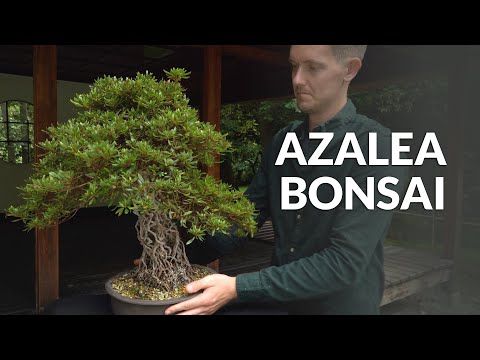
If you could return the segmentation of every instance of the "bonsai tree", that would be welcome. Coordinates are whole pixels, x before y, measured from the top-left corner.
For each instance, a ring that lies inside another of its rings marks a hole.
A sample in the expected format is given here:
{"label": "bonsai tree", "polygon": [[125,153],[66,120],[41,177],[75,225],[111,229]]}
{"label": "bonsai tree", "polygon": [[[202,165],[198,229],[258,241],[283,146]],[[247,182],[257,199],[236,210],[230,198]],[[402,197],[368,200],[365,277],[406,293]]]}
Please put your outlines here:
{"label": "bonsai tree", "polygon": [[[138,216],[136,227],[138,239],[143,248],[139,266],[134,269],[133,278],[149,286],[170,293],[193,279],[194,271],[185,254],[185,244],[216,232],[229,233],[233,228],[238,236],[253,235],[256,228],[253,205],[240,192],[204,173],[200,169],[214,164],[216,154],[227,152],[230,145],[225,136],[215,130],[212,125],[200,121],[197,110],[189,106],[189,101],[180,82],[191,74],[182,69],[175,68],[165,71],[167,78],[159,81],[151,74],[138,74],[134,79],[105,76],[95,81],[89,93],[76,95],[72,102],[78,109],[77,115],[62,125],[48,128],[49,139],[39,145],[45,153],[34,167],[34,173],[20,190],[25,201],[21,206],[8,208],[8,214],[24,221],[27,230],[46,227],[69,220],[81,208],[99,205],[110,206],[118,216],[132,212]],[[183,228],[187,238],[180,238],[179,227]]]}

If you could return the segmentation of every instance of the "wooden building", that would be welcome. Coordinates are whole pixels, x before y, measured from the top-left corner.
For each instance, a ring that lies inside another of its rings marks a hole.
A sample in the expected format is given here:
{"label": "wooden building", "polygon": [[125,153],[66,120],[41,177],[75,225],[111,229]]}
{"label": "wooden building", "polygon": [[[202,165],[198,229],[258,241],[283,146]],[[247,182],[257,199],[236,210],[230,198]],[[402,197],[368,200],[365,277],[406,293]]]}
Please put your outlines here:
{"label": "wooden building", "polygon": [[[43,129],[57,122],[58,80],[89,84],[102,75],[133,76],[139,71],[149,71],[160,77],[163,70],[172,67],[183,67],[192,72],[191,78],[184,84],[192,105],[201,109],[202,118],[220,128],[220,104],[259,99],[268,99],[292,96],[288,58],[289,47],[282,45],[194,45],[190,46],[160,45],[156,46],[132,45],[93,46],[61,45],[0,46],[0,73],[33,77],[34,134],[36,144],[44,139]],[[470,51],[468,47],[431,46],[369,46],[364,67],[352,86],[354,92],[377,89],[399,80],[410,79],[414,80],[429,79],[440,75],[449,77],[449,112],[451,119],[448,135],[445,204],[444,254],[441,258],[399,248],[387,248],[385,265],[386,289],[383,305],[449,279],[451,275],[456,247],[459,241],[462,215],[462,145],[465,101],[464,92],[467,70],[465,65]],[[35,288],[35,308],[39,312],[44,305],[61,296],[66,296],[82,284],[91,291],[110,274],[108,259],[103,272],[78,278],[72,271],[61,273],[60,247],[78,232],[71,227],[62,232],[57,226],[28,235],[20,232],[20,226],[14,227],[2,216],[0,237],[2,241],[22,242],[35,241],[34,252],[23,244],[9,254],[4,252],[3,275],[17,282],[14,271],[21,264],[30,264],[22,258],[34,259],[34,283],[19,281],[25,286]],[[268,266],[273,238],[271,224],[267,222],[250,246],[238,254],[220,263],[220,271],[230,274],[253,270]],[[90,231],[100,228],[106,212],[99,210],[89,218]],[[220,170],[219,165],[208,170],[219,179]],[[77,229],[82,227],[80,220],[72,220]],[[63,262],[74,261],[72,256],[65,256]],[[118,222],[112,223],[111,229],[119,228]],[[68,282],[61,294],[61,282]],[[132,225],[131,218],[121,226]],[[83,248],[84,253],[89,253],[91,249]],[[0,103],[10,99],[0,98]],[[86,242],[84,246],[94,246]],[[128,249],[136,249],[133,244]],[[83,244],[77,244],[78,250]]]}

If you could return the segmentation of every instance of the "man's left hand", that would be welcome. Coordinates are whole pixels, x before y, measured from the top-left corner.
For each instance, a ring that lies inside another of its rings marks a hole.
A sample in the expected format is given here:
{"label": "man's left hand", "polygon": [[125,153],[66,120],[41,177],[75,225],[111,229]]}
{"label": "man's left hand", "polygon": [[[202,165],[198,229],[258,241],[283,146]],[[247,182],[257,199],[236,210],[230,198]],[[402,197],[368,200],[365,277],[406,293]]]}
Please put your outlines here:
{"label": "man's left hand", "polygon": [[220,274],[212,274],[191,283],[187,285],[186,290],[190,293],[195,293],[204,290],[202,293],[192,299],[174,305],[166,309],[165,314],[170,315],[174,314],[181,315],[210,315],[214,313],[229,302],[237,297],[236,288],[236,278]]}

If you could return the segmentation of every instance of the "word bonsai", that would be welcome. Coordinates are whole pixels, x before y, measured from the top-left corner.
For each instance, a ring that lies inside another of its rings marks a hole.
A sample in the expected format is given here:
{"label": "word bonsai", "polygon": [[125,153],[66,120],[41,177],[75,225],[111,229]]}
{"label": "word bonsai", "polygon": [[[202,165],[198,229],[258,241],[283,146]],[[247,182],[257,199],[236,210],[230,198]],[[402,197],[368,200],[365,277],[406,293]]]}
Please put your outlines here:
{"label": "word bonsai", "polygon": [[[143,248],[139,266],[132,273],[135,280],[161,291],[171,293],[191,281],[195,272],[185,253],[185,244],[216,232],[229,233],[232,228],[238,236],[253,236],[256,229],[254,207],[242,193],[204,173],[201,169],[214,164],[216,155],[228,151],[231,143],[211,125],[200,121],[197,110],[189,106],[189,101],[180,82],[191,74],[180,68],[174,68],[165,72],[168,78],[158,81],[151,73],[139,74],[133,79],[105,76],[95,81],[89,93],[76,95],[72,102],[78,109],[77,115],[65,123],[47,130],[49,139],[38,145],[43,149],[43,155],[34,167],[34,173],[20,190],[25,204],[8,208],[8,214],[24,221],[27,230],[46,227],[67,221],[81,208],[99,205],[110,206],[118,216],[132,212],[138,216],[136,227],[138,238]],[[187,238],[181,238],[179,228],[183,228]]]}

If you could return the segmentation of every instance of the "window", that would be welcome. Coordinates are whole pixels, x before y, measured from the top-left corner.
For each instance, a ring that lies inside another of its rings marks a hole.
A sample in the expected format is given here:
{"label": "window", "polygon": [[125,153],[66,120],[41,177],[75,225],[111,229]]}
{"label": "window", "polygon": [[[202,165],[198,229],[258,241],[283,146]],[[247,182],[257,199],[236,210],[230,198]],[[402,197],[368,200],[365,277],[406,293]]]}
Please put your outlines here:
{"label": "window", "polygon": [[0,104],[0,159],[10,163],[23,164],[32,162],[34,158],[34,150],[33,146],[34,142],[33,105],[27,102],[19,101],[7,101]]}

